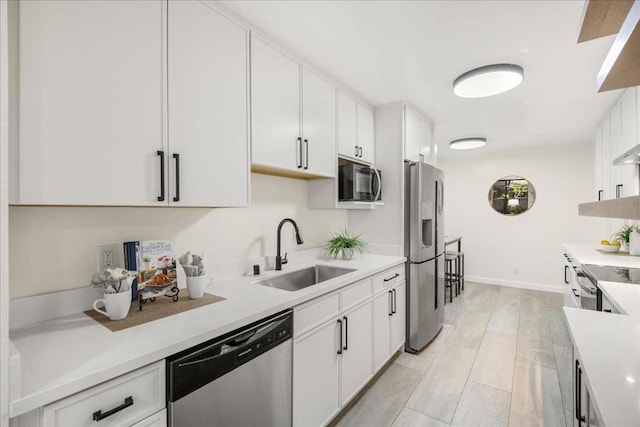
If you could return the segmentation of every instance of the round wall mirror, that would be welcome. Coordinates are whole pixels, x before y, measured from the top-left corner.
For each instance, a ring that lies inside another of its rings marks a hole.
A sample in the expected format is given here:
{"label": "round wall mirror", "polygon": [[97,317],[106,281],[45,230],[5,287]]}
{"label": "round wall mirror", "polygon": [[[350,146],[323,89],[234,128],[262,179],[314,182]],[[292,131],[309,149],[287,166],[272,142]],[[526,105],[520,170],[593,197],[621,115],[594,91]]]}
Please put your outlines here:
{"label": "round wall mirror", "polygon": [[518,215],[531,209],[535,201],[535,188],[528,180],[520,176],[506,176],[499,179],[493,184],[489,190],[488,199],[491,206],[495,211],[504,215],[513,216]]}

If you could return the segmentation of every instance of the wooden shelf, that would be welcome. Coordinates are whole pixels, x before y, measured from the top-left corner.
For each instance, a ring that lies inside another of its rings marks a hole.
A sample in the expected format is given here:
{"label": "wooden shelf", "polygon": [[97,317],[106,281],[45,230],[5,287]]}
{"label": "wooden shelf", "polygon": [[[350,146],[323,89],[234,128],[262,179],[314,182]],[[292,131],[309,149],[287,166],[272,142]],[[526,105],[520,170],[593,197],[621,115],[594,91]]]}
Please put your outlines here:
{"label": "wooden shelf", "polygon": [[579,204],[578,209],[578,215],[582,216],[601,217],[636,220],[640,219],[640,196],[633,196],[624,198]]}
{"label": "wooden shelf", "polygon": [[618,33],[634,2],[633,0],[618,0],[614,1],[608,0],[589,0],[585,6],[580,33],[578,39],[579,43]]}
{"label": "wooden shelf", "polygon": [[[640,0],[636,0],[629,12],[612,46],[605,59],[597,78],[598,92],[625,88],[640,85]],[[614,1],[610,3],[618,3]]]}

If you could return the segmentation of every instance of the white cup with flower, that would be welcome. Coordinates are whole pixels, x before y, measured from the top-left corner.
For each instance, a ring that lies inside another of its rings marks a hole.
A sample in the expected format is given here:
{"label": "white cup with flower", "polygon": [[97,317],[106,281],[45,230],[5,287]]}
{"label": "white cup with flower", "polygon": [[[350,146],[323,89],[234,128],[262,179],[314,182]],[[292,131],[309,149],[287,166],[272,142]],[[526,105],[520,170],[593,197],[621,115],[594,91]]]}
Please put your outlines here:
{"label": "white cup with flower", "polygon": [[[103,290],[103,298],[94,301],[93,306],[94,310],[106,316],[111,320],[120,320],[125,318],[128,314],[131,304],[131,286],[136,272],[131,272],[121,268],[115,268],[113,269],[108,269],[102,272],[94,274],[91,283],[92,287]],[[104,305],[104,310],[99,308],[99,305]]]}

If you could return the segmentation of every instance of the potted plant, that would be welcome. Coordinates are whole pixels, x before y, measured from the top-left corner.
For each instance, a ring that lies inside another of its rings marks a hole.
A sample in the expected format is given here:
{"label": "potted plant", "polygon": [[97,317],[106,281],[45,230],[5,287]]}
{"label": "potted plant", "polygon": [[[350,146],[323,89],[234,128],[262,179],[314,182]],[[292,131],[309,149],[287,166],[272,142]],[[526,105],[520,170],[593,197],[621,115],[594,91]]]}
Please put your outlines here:
{"label": "potted plant", "polygon": [[621,244],[621,251],[628,252],[629,246],[629,242],[632,232],[637,231],[638,229],[637,225],[626,225],[622,226],[620,230],[613,234],[612,237],[615,241],[619,241]]}
{"label": "potted plant", "polygon": [[334,233],[328,243],[326,251],[328,258],[335,259],[351,260],[354,256],[364,254],[367,244],[367,243],[361,239],[359,235],[350,235],[346,229]]}

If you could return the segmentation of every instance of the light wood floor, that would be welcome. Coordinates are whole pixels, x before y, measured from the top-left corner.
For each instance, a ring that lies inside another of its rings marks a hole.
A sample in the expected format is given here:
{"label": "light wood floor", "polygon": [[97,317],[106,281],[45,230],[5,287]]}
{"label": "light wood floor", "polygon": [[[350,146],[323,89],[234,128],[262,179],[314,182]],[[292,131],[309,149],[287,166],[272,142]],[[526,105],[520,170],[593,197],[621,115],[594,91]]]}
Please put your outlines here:
{"label": "light wood floor", "polygon": [[471,283],[467,282],[463,294],[445,306],[445,325],[437,337],[419,355],[401,354],[339,422],[339,426],[518,426],[572,426],[571,343],[562,313],[563,295],[559,294]]}

